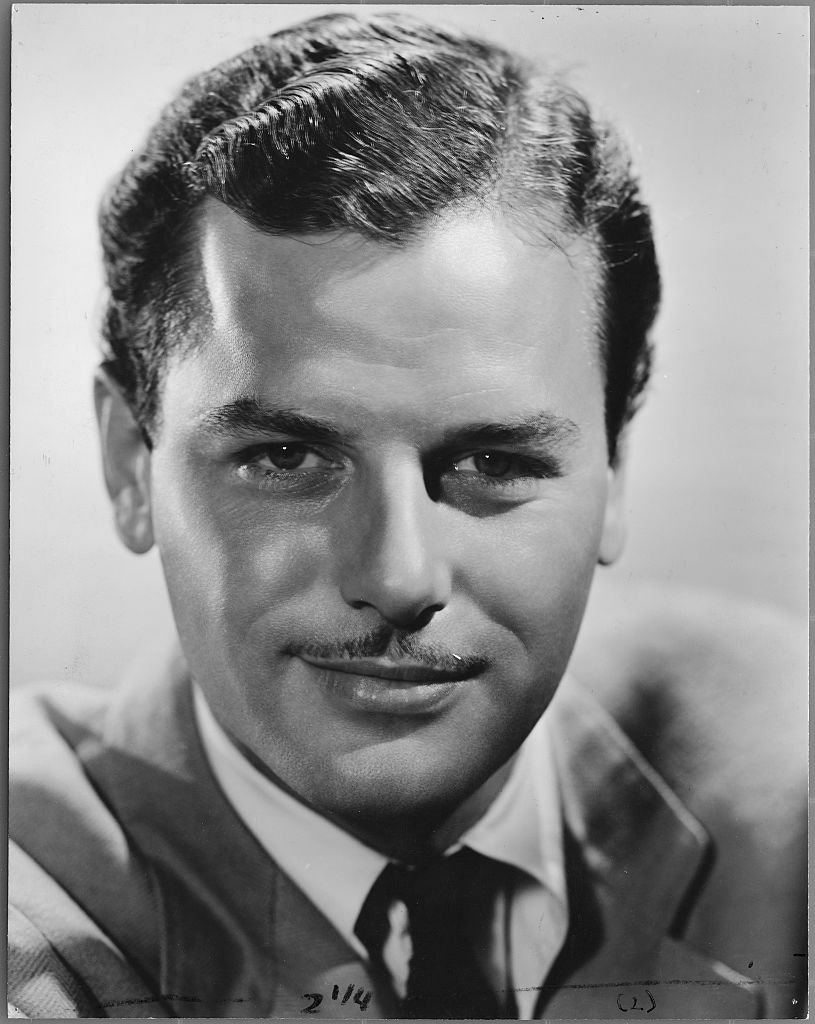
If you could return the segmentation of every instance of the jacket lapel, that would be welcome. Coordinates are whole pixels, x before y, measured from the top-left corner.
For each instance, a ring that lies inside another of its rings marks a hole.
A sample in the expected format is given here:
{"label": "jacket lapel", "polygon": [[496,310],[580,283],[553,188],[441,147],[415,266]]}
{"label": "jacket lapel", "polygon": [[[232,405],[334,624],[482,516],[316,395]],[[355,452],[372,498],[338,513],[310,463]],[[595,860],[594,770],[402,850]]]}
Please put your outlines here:
{"label": "jacket lapel", "polygon": [[569,932],[563,951],[542,989],[537,1013],[556,1018],[618,1017],[622,1014],[656,1017],[753,1017],[757,1012],[757,995],[749,980],[667,936],[694,881],[704,872],[710,843],[703,828],[632,745],[611,718],[581,689],[568,680],[551,705],[553,739],[562,792],[569,899]]}
{"label": "jacket lapel", "polygon": [[299,1016],[309,1009],[323,1017],[336,1018],[378,1018],[394,1016],[395,1010],[387,985],[382,985],[318,910],[288,878],[282,871],[277,873],[276,945],[278,950],[277,990],[274,1010],[277,1017]]}
{"label": "jacket lapel", "polygon": [[362,1016],[361,1001],[366,1000],[365,1017],[383,1016],[388,1010],[365,967],[328,921],[275,864],[233,810],[213,778],[195,727],[191,689],[186,666],[179,653],[169,663],[165,651],[128,681],[110,716],[102,747],[90,766],[92,774],[110,795],[137,850],[152,870],[156,900],[157,947],[154,966],[162,997],[179,1016],[245,1017],[297,1016],[316,1000],[305,995],[321,996],[320,1016]]}

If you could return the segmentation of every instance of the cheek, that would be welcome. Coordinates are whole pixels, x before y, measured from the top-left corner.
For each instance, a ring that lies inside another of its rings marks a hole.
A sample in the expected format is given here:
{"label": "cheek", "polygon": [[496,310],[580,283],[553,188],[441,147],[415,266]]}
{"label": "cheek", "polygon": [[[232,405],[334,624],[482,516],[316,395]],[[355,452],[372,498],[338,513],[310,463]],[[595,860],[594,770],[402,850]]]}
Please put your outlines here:
{"label": "cheek", "polygon": [[[494,519],[478,521],[473,525],[484,533],[478,543],[471,543],[464,561],[466,578],[464,585],[472,593],[477,593],[483,610],[518,642],[536,662],[559,662],[570,654],[587,598],[598,556],[605,503],[605,474],[598,473],[577,499],[565,496],[524,506]],[[472,557],[477,550],[481,557]]]}
{"label": "cheek", "polygon": [[[319,574],[325,571],[329,543],[324,525],[298,514],[271,515],[269,503],[249,503],[219,494],[216,489],[190,480],[183,470],[174,473],[169,465],[155,474],[153,493],[154,530],[172,602],[180,626],[195,627],[199,636],[246,636],[259,620],[267,619],[273,609],[280,611],[310,587]],[[268,620],[263,629],[268,634]]]}

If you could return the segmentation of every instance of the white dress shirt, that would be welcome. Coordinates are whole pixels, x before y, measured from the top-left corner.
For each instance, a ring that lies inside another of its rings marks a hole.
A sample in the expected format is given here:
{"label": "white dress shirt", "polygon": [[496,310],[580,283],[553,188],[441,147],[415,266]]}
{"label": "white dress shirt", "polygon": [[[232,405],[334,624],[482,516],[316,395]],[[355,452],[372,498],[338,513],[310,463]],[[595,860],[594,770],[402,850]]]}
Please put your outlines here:
{"label": "white dress shirt", "polygon": [[[514,990],[519,1019],[531,1019],[539,990],[565,940],[568,920],[560,806],[555,768],[545,714],[522,746],[506,784],[484,814],[444,853],[451,854],[465,845],[483,855],[519,869],[511,895],[497,894],[493,906],[489,961],[483,965],[496,992],[509,986]],[[353,931],[369,890],[389,860],[285,792],[246,760],[216,721],[201,691],[194,687],[197,726],[213,773],[236,812],[273,860],[315,904],[353,950],[366,960],[367,952]],[[391,933],[383,954],[398,994],[403,996],[411,950],[405,907],[396,900],[390,911]]]}

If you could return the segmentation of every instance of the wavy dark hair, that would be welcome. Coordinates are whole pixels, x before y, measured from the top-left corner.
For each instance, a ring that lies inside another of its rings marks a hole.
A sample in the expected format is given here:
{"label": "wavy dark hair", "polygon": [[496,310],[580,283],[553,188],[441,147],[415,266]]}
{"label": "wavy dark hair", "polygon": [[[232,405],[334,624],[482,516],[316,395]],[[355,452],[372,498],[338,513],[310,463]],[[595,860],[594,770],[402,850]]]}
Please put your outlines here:
{"label": "wavy dark hair", "polygon": [[250,49],[191,80],[168,107],[103,201],[100,222],[108,294],[103,323],[106,367],[122,388],[148,444],[158,425],[162,371],[168,355],[193,337],[203,301],[191,255],[197,209],[206,197],[215,197],[261,231],[298,234],[343,229],[402,246],[435,216],[474,204],[496,204],[521,227],[554,215],[559,237],[584,236],[590,241],[600,270],[598,334],[605,374],[605,418],[610,460],[615,460],[619,434],[636,409],[650,370],[649,332],[658,307],[660,286],[649,213],[640,196],[627,153],[611,126],[595,121],[584,99],[559,76],[491,44],[393,12],[366,17],[343,13],[321,16],[272,35]]}

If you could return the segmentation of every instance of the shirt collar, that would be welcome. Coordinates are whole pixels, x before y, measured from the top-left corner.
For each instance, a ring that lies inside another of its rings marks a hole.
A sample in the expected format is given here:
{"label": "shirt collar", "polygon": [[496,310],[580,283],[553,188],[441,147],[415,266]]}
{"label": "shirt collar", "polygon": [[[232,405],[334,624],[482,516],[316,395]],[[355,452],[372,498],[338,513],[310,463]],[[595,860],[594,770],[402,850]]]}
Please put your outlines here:
{"label": "shirt collar", "polygon": [[[194,704],[198,731],[213,772],[227,799],[267,853],[328,919],[349,945],[364,957],[366,952],[354,933],[355,922],[371,887],[388,859],[283,791],[244,758],[217,722],[199,688],[194,685]],[[506,784],[482,817],[464,833],[448,852],[466,845],[484,855],[521,869],[545,888],[562,904],[567,902],[558,787],[545,715],[523,744]]]}
{"label": "shirt collar", "polygon": [[513,866],[527,873],[562,902],[566,902],[566,886],[559,790],[547,716],[543,715],[521,748],[509,779],[484,815],[462,835],[457,845],[469,847],[484,855]]}

